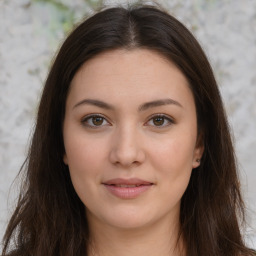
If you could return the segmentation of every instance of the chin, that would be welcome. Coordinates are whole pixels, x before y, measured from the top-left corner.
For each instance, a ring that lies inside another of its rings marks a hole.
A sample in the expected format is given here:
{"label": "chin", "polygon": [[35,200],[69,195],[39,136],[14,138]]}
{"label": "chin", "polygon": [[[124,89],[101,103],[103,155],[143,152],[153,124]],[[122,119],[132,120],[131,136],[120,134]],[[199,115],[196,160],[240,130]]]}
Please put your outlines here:
{"label": "chin", "polygon": [[141,214],[141,216],[138,212],[134,214],[119,214],[111,216],[111,218],[105,219],[105,222],[112,226],[113,227],[126,230],[146,229],[147,228],[152,227],[156,224],[160,224],[161,222],[166,224],[172,222],[172,220],[171,216],[165,215],[161,216],[163,215],[154,214],[149,211],[145,214]]}
{"label": "chin", "polygon": [[145,227],[153,223],[155,218],[151,214],[150,216],[149,211],[141,211],[136,207],[123,207],[120,209],[113,209],[106,210],[101,214],[97,216],[93,215],[92,213],[87,216],[89,222],[93,219],[105,224],[114,228],[127,230],[128,229],[137,229]]}
{"label": "chin", "polygon": [[151,223],[151,221],[149,220],[145,220],[145,218],[132,218],[129,216],[121,216],[119,217],[121,218],[110,221],[109,220],[109,224],[113,227],[118,228],[116,229],[130,230],[141,229],[146,227],[150,225]]}

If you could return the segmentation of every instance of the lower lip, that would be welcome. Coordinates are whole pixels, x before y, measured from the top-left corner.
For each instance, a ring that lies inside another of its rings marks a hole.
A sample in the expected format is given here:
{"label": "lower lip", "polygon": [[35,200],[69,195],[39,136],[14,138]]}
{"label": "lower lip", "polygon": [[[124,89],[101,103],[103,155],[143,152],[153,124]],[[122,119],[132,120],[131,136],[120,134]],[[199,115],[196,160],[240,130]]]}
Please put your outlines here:
{"label": "lower lip", "polygon": [[132,199],[137,197],[143,193],[148,190],[152,187],[152,184],[146,185],[142,185],[135,187],[121,187],[110,185],[108,185],[104,184],[104,185],[109,192],[118,197],[122,199]]}

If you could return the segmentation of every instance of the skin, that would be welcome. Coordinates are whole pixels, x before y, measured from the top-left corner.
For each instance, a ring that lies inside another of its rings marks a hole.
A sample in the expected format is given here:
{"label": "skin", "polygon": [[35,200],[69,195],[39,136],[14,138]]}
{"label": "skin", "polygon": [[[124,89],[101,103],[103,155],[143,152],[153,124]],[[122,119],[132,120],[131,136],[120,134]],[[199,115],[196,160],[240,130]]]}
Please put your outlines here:
{"label": "skin", "polygon": [[[199,166],[197,159],[201,159],[203,148],[197,138],[197,124],[195,102],[186,78],[174,64],[157,53],[152,51],[143,49],[127,50],[122,49],[103,53],[86,62],[79,70],[72,81],[66,104],[66,112],[64,120],[63,131],[65,150],[64,161],[69,167],[72,182],[79,197],[86,207],[86,212],[94,248],[90,250],[91,255],[97,255],[182,255],[182,243],[175,247],[179,228],[179,215],[181,198],[187,187],[193,169]],[[113,178],[137,178],[154,183],[151,187],[136,198],[128,199],[119,198],[110,193],[102,183]],[[95,102],[84,102],[89,99],[104,102],[95,106]],[[145,104],[145,103],[164,100],[158,104]],[[92,118],[91,115],[101,115],[99,119]],[[179,254],[174,249],[181,249]],[[111,107],[106,109],[105,103]]]}

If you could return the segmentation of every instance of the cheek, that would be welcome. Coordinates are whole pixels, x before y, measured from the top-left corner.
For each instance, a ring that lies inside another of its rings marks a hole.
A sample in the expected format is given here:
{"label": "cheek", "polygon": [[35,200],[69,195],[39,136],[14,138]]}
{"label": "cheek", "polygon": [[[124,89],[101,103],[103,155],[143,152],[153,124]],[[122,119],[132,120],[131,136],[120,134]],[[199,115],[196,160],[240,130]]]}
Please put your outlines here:
{"label": "cheek", "polygon": [[[97,139],[94,139],[82,133],[82,134],[78,132],[77,135],[74,131],[74,133],[69,132],[65,138],[64,141],[66,154],[67,164],[68,164],[70,168],[79,170],[80,169],[82,171],[94,169],[94,165],[95,167],[101,161],[97,160],[102,158],[104,154],[104,147],[102,142],[100,146]],[[71,134],[73,136],[67,136]]]}
{"label": "cheek", "polygon": [[100,166],[102,162],[103,154],[103,149],[94,143],[89,140],[89,141],[84,138],[79,136],[78,137],[74,137],[70,138],[66,138],[65,143],[66,154],[67,164],[68,164],[71,177],[73,185],[78,194],[90,187],[90,184],[93,184],[95,182],[100,182],[100,175],[99,170],[101,170]]}
{"label": "cheek", "polygon": [[78,196],[85,206],[90,205],[93,197],[91,196],[97,194],[96,188],[95,184],[100,184],[100,174],[99,170],[101,170],[100,165],[101,161],[99,160],[101,152],[97,148],[97,151],[94,146],[90,146],[86,143],[81,143],[81,139],[78,143],[67,144],[67,151],[66,149],[67,156],[70,175],[73,186]]}
{"label": "cheek", "polygon": [[172,138],[168,138],[162,141],[158,141],[154,143],[154,145],[150,148],[152,148],[151,153],[151,158],[152,160],[153,158],[156,165],[165,167],[168,169],[172,169],[174,170],[178,168],[183,168],[181,167],[192,169],[192,163],[194,151],[194,146],[195,142],[188,136],[173,136]]}
{"label": "cheek", "polygon": [[192,170],[193,157],[194,145],[194,141],[185,136],[181,137],[177,137],[172,139],[166,140],[160,144],[154,146],[151,152],[151,163],[156,171],[157,181],[163,181],[164,186],[163,188],[168,195],[168,201],[170,197],[175,198],[178,200],[183,194],[186,189],[189,182]]}

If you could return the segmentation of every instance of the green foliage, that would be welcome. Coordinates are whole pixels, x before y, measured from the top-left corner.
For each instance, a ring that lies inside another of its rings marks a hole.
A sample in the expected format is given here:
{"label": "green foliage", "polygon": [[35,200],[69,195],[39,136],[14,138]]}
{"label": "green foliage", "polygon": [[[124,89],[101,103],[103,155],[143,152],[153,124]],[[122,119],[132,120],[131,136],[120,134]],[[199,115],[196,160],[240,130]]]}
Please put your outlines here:
{"label": "green foliage", "polygon": [[88,4],[92,9],[96,10],[98,7],[103,5],[104,1],[105,0],[84,0],[84,2]]}
{"label": "green foliage", "polygon": [[42,7],[47,7],[51,13],[50,18],[49,24],[49,28],[54,34],[54,31],[63,31],[64,33],[65,34],[71,30],[74,25],[81,17],[81,16],[85,16],[90,10],[94,10],[103,5],[103,0],[84,0],[84,5],[81,6],[81,9],[77,10],[71,5],[66,2],[68,1],[58,0],[31,0],[31,4],[39,5]]}

